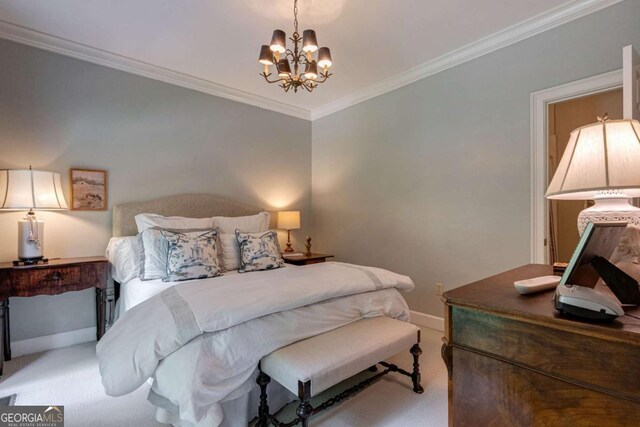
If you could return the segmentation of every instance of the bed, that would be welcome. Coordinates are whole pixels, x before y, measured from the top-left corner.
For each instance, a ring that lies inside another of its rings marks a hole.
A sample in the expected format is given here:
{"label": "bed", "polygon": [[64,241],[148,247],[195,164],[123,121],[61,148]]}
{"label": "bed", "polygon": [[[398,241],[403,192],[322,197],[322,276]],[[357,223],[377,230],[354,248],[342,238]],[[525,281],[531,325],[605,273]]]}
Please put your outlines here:
{"label": "bed", "polygon": [[[234,201],[221,197],[209,194],[190,193],[174,195],[145,201],[121,204],[113,207],[112,228],[112,237],[136,236],[138,231],[134,216],[144,213],[153,213],[165,216],[180,216],[194,218],[199,218],[217,216],[227,216],[231,217],[251,215],[264,211],[263,209]],[[173,285],[158,280],[146,283],[144,287],[139,286],[141,281],[137,278],[129,282],[121,283],[115,282],[116,305],[115,314],[115,320],[122,313]]]}
{"label": "bed", "polygon": [[[282,346],[337,328],[366,317],[385,316],[409,321],[409,310],[400,292],[413,289],[412,279],[385,270],[340,263],[325,263],[307,267],[287,266],[276,270],[245,273],[230,271],[219,277],[184,282],[142,281],[136,277],[119,284],[119,295],[116,312],[119,318],[99,343],[97,352],[105,391],[114,396],[127,394],[147,381],[152,384],[148,399],[157,408],[156,418],[160,421],[180,426],[245,426],[257,415],[259,391],[255,381],[259,359]],[[185,194],[115,206],[113,212],[113,237],[134,236],[137,232],[134,216],[141,213],[198,218],[217,216],[233,217],[257,214],[261,209],[207,194]],[[275,385],[270,391],[270,404],[275,409],[296,398],[285,389]],[[184,318],[190,319],[187,327]]]}

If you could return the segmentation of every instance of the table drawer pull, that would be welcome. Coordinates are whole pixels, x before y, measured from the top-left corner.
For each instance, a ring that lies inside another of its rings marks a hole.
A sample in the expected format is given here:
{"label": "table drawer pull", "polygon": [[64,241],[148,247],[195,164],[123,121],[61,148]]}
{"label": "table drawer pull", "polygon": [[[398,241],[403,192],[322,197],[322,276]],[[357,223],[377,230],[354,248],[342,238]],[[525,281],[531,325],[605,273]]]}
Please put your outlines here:
{"label": "table drawer pull", "polygon": [[65,277],[67,275],[59,271],[55,271],[51,273],[50,273],[43,278],[43,281],[56,281],[63,280]]}
{"label": "table drawer pull", "polygon": [[81,283],[81,268],[78,266],[73,266],[71,267],[59,268],[43,269],[33,272],[28,279],[28,287],[34,290],[43,287],[53,288],[57,289],[61,287],[69,286]]}

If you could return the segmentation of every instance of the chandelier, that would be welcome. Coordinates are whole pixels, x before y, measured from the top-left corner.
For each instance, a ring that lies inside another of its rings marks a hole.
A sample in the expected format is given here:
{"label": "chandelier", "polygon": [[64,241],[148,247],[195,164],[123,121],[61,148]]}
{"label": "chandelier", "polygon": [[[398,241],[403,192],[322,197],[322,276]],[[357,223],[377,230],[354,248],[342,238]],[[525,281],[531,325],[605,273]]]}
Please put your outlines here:
{"label": "chandelier", "polygon": [[[289,39],[293,42],[293,51],[286,48],[286,33],[279,29],[274,30],[270,45],[262,45],[260,52],[259,62],[265,67],[260,75],[269,83],[278,83],[287,92],[292,88],[295,93],[302,87],[311,93],[320,83],[324,83],[332,74],[328,72],[328,68],[332,66],[331,53],[328,47],[318,47],[315,31],[310,29],[304,30],[302,38],[298,32],[297,5],[297,0],[294,0],[294,32]],[[269,67],[274,64],[279,79],[270,80],[271,73]],[[304,66],[304,73],[299,73],[301,66]],[[312,56],[317,51],[317,60]],[[298,48],[301,43],[302,49]],[[318,73],[319,68],[322,72]]]}

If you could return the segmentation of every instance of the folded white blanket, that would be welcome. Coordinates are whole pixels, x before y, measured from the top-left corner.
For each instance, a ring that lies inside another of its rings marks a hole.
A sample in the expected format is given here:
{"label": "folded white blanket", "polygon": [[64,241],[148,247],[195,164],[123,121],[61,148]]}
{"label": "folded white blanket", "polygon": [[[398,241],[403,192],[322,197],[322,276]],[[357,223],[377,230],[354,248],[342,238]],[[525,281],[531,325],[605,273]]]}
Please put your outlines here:
{"label": "folded white blanket", "polygon": [[188,282],[177,285],[142,303],[125,313],[102,338],[97,347],[101,376],[106,393],[115,396],[126,394],[138,388],[154,373],[159,362],[201,334],[221,331],[270,314],[283,312],[335,298],[389,288],[411,290],[414,286],[410,278],[381,269],[338,263],[323,263],[301,268],[288,268]]}

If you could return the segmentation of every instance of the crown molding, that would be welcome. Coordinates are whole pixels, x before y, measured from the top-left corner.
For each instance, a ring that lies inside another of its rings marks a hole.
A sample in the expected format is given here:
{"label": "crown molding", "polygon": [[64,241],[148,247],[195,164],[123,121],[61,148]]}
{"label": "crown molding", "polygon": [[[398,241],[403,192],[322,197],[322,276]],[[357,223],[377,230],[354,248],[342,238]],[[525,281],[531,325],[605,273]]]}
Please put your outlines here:
{"label": "crown molding", "polygon": [[555,8],[471,43],[418,66],[357,91],[322,106],[311,111],[311,120],[315,120],[326,116],[420,80],[513,44],[618,3],[624,0],[575,0],[569,3]]}
{"label": "crown molding", "polygon": [[280,113],[307,120],[311,120],[311,114],[309,110],[276,101],[226,86],[204,79],[103,50],[0,20],[0,37],[9,40],[85,61],[186,88]]}

